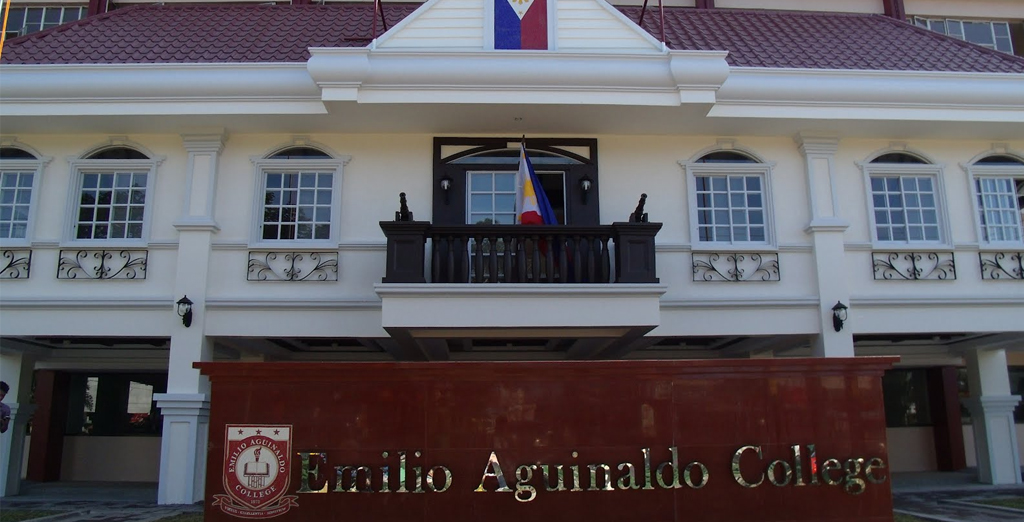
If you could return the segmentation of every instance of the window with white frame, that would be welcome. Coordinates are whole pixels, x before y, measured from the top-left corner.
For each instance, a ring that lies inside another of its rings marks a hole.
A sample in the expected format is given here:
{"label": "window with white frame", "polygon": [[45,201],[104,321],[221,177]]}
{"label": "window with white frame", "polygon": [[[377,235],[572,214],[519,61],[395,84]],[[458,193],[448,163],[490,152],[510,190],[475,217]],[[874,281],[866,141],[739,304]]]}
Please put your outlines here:
{"label": "window with white frame", "polygon": [[733,151],[720,151],[703,155],[695,161],[686,164],[690,193],[691,227],[695,243],[723,245],[767,245],[772,241],[769,217],[769,183],[770,165],[764,164],[745,154]]}
{"label": "window with white frame", "polygon": [[336,205],[342,162],[315,148],[301,146],[288,148],[255,162],[257,166],[259,183],[258,222],[254,243],[271,243],[285,241],[319,242],[326,244],[335,237],[337,225]]}
{"label": "window with white frame", "polygon": [[99,151],[88,156],[84,159],[71,161],[77,181],[73,197],[74,216],[70,240],[75,241],[98,241],[138,243],[144,241],[147,233],[147,209],[151,199],[150,194],[156,162],[141,152],[130,147],[114,146]]}
{"label": "window with white frame", "polygon": [[5,38],[11,38],[33,33],[82,19],[87,15],[87,8],[75,6],[24,6],[20,7],[10,7],[7,20]]}
{"label": "window with white frame", "polygon": [[948,19],[934,19],[914,17],[914,23],[921,27],[992,49],[1013,54],[1013,46],[1010,34],[1010,28],[1008,22],[992,21],[964,20]]}
{"label": "window with white frame", "polygon": [[29,239],[29,227],[34,187],[39,174],[40,162],[36,156],[29,152],[16,147],[0,147],[0,240],[6,244],[15,243],[27,243]]}
{"label": "window with white frame", "polygon": [[889,153],[880,156],[863,166],[868,179],[868,189],[875,240],[884,243],[944,243],[943,226],[940,209],[939,167],[929,164],[917,156],[905,153]]}
{"label": "window with white frame", "polygon": [[973,188],[975,192],[978,221],[981,241],[988,244],[1005,243],[1021,243],[1024,239],[1024,230],[1022,226],[1024,207],[1024,160],[1008,155],[997,154],[983,158],[968,167],[973,180]]}

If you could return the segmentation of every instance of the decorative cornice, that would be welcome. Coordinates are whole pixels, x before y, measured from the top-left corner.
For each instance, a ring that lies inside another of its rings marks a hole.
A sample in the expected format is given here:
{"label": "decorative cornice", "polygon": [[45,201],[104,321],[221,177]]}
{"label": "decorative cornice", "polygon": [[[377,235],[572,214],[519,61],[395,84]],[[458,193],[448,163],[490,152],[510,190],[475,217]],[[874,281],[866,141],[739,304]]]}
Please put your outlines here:
{"label": "decorative cornice", "polygon": [[173,223],[174,228],[180,232],[187,231],[195,231],[216,233],[220,231],[220,227],[215,221],[207,219],[186,219],[180,219]]}
{"label": "decorative cornice", "polygon": [[225,64],[206,63],[202,64],[162,64],[2,65],[4,84],[0,116],[113,115],[220,114],[323,114],[327,111],[320,99],[320,91],[310,79],[304,64]]}
{"label": "decorative cornice", "polygon": [[905,71],[871,71],[734,67],[717,95],[717,103],[709,113],[710,117],[798,118],[818,119],[961,121],[1024,122],[1024,75],[1018,74]]}
{"label": "decorative cornice", "polygon": [[73,310],[131,310],[135,311],[144,310],[173,310],[174,298],[169,296],[152,298],[122,299],[92,298],[8,298],[0,299],[0,309],[7,310],[28,309]]}
{"label": "decorative cornice", "polygon": [[838,137],[830,136],[818,136],[806,133],[799,133],[794,137],[794,141],[798,144],[800,152],[805,156],[813,154],[828,155],[833,155],[838,151],[839,141]]}
{"label": "decorative cornice", "polygon": [[656,284],[630,284],[620,283],[598,284],[545,284],[523,283],[493,285],[469,283],[425,284],[378,283],[374,285],[375,292],[382,297],[470,297],[519,298],[528,297],[549,298],[614,296],[615,297],[646,297],[663,295],[667,290],[667,286]]}
{"label": "decorative cornice", "polygon": [[323,101],[357,101],[361,103],[500,103],[579,104],[653,106],[676,106],[689,103],[715,103],[715,93],[729,74],[724,51],[675,51],[643,53],[610,53],[532,52],[500,53],[480,51],[433,51],[356,48],[310,48],[309,75],[321,89]]}

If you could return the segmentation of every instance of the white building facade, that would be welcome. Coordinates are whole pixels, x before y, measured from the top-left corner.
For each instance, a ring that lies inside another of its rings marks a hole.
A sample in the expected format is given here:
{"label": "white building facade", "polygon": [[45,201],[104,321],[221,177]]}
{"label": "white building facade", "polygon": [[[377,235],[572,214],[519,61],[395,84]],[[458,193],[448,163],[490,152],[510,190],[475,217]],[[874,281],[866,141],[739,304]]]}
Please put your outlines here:
{"label": "white building facade", "polygon": [[[1014,366],[1024,366],[1024,228],[1024,60],[935,35],[880,15],[671,10],[663,23],[651,9],[638,27],[639,7],[616,8],[599,0],[549,0],[545,50],[495,50],[494,4],[483,1],[431,0],[421,5],[383,6],[388,28],[373,22],[373,4],[312,6],[139,6],[10,42],[3,50],[0,161],[0,322],[3,380],[11,385],[12,431],[2,441],[3,495],[17,495],[26,458],[29,480],[158,481],[161,504],[202,500],[210,384],[191,365],[198,361],[548,360],[609,358],[822,357],[900,355],[889,437],[894,472],[977,465],[982,483],[1021,483]],[[512,280],[483,238],[465,227],[508,223],[520,142],[522,136],[565,226],[606,240],[608,265],[598,253],[575,255],[595,262],[595,273],[576,265],[554,282]],[[388,255],[400,238],[382,230],[400,208],[399,192],[420,225],[400,229],[423,247],[422,282],[383,279],[400,259]],[[629,221],[642,193],[657,236],[634,252],[612,223]],[[80,47],[121,27],[136,35],[128,45],[101,51]],[[273,24],[305,25],[317,42],[284,41]],[[196,31],[161,43],[160,23],[193,21]],[[956,372],[965,371],[971,424],[961,425]],[[223,43],[211,28],[228,21],[253,39]],[[646,280],[621,277],[628,261],[649,267]],[[719,35],[719,46],[685,40],[689,30]],[[499,285],[459,279],[461,268],[469,279],[501,273]],[[851,28],[826,48],[829,24]],[[807,42],[782,41],[795,26],[806,30]],[[175,303],[191,301],[189,326]],[[440,255],[455,255],[468,249],[466,265]]]}

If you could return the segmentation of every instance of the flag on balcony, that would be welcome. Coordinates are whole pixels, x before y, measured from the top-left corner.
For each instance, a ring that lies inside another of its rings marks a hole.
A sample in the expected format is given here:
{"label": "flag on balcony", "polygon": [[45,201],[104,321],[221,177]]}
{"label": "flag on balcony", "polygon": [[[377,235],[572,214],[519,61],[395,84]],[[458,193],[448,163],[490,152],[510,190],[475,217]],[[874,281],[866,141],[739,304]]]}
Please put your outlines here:
{"label": "flag on balcony", "polygon": [[557,224],[557,220],[553,209],[539,181],[538,177],[526,152],[525,143],[521,145],[520,161],[516,181],[516,224]]}
{"label": "flag on balcony", "polygon": [[494,0],[494,43],[495,49],[533,50],[548,50],[548,21],[547,0]]}

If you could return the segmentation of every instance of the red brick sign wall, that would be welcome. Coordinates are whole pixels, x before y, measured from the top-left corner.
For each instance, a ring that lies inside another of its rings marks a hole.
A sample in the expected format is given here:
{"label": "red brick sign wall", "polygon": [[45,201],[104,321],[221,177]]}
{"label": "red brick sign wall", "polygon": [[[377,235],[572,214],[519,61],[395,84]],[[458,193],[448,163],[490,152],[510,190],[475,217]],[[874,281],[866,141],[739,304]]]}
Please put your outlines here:
{"label": "red brick sign wall", "polygon": [[893,358],[679,361],[423,363],[198,363],[213,384],[206,489],[206,521],[264,518],[325,521],[502,520],[785,521],[892,521],[892,508],[880,377]]}

